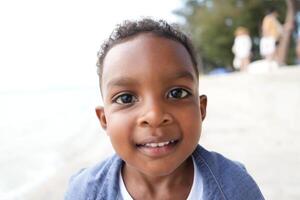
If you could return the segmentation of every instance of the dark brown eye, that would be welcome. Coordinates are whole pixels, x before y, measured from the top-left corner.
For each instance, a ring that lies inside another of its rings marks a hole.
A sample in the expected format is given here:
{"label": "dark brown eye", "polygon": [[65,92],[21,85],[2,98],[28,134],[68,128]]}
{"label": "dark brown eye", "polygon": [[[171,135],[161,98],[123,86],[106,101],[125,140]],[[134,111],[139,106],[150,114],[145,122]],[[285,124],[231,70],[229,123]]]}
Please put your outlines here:
{"label": "dark brown eye", "polygon": [[168,98],[179,99],[185,98],[186,97],[190,95],[190,93],[186,90],[182,88],[177,88],[172,90],[171,90],[168,95]]}
{"label": "dark brown eye", "polygon": [[116,103],[121,104],[131,104],[137,101],[137,98],[130,94],[122,94],[118,96],[115,100]]}

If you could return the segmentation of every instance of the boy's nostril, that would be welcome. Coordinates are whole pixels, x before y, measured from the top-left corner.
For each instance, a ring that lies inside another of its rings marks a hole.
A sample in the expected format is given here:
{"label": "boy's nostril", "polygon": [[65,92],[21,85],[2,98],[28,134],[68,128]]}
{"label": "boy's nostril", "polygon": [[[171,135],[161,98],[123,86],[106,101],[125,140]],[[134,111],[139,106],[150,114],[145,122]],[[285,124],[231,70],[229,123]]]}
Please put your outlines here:
{"label": "boy's nostril", "polygon": [[150,124],[146,121],[142,121],[141,125],[144,126],[148,126]]}
{"label": "boy's nostril", "polygon": [[163,122],[163,124],[165,124],[169,122],[171,120],[167,119],[164,119]]}
{"label": "boy's nostril", "polygon": [[172,116],[169,114],[165,114],[162,121],[162,124],[168,124],[172,122]]}

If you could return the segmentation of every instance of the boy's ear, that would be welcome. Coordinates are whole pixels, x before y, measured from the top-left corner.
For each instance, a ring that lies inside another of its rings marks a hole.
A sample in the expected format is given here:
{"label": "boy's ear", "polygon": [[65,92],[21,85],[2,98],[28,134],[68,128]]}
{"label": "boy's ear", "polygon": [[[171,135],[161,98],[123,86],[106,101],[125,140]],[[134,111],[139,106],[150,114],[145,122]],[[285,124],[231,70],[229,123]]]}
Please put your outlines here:
{"label": "boy's ear", "polygon": [[96,114],[97,116],[103,129],[106,130],[107,124],[106,118],[104,110],[104,107],[100,106],[98,106],[95,108]]}
{"label": "boy's ear", "polygon": [[207,99],[207,96],[206,95],[202,95],[200,96],[199,97],[200,101],[198,102],[200,102],[200,106],[201,116],[202,120],[204,120],[206,116]]}

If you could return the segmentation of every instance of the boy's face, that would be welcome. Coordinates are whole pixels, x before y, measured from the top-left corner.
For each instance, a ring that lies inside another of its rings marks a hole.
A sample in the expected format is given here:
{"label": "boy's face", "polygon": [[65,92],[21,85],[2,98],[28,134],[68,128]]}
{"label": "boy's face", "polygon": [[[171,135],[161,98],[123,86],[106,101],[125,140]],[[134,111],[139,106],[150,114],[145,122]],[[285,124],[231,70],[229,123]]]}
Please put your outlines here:
{"label": "boy's face", "polygon": [[198,80],[190,56],[184,46],[175,41],[150,34],[141,34],[131,39],[123,42],[114,46],[107,54],[103,64],[102,85],[102,90],[104,106],[96,108],[96,112],[102,126],[106,131],[116,152],[126,163],[127,167],[152,176],[161,176],[170,174],[182,164],[192,153],[195,149],[200,137],[202,120],[204,119],[206,107],[206,96],[198,96]]}

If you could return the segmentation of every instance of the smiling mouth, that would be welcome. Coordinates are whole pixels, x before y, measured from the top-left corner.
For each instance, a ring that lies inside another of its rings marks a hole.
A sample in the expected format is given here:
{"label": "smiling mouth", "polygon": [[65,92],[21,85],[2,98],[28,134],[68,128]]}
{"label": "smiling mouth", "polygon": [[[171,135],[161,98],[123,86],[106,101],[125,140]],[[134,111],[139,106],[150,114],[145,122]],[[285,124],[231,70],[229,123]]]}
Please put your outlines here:
{"label": "smiling mouth", "polygon": [[153,148],[162,147],[177,143],[179,141],[177,140],[171,140],[169,141],[156,143],[152,142],[141,144],[137,144],[138,147],[148,147]]}
{"label": "smiling mouth", "polygon": [[152,158],[159,158],[164,157],[176,151],[178,144],[180,140],[168,140],[170,141],[160,142],[155,142],[151,141],[146,143],[138,144],[136,145],[138,150],[145,155]]}

